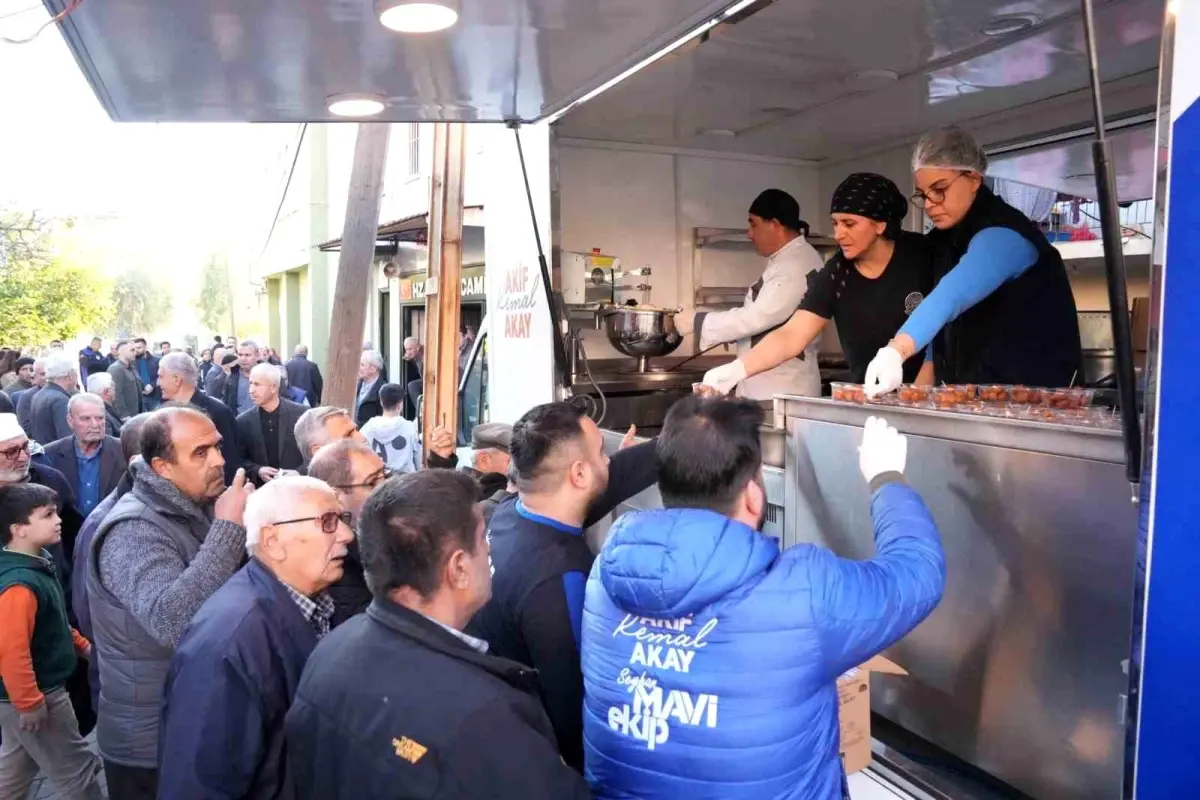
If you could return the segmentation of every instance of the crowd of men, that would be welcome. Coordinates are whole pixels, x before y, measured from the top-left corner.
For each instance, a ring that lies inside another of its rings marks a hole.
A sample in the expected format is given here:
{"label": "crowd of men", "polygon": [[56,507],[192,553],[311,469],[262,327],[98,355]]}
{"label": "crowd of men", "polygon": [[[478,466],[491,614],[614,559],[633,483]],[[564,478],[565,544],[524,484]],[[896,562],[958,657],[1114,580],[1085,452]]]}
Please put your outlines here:
{"label": "crowd of men", "polygon": [[[838,752],[836,677],[902,638],[935,608],[946,580],[938,532],[919,495],[904,483],[906,440],[880,419],[867,423],[858,460],[869,490],[877,553],[869,562],[848,562],[817,546],[781,547],[761,530],[766,515],[757,403],[695,396],[676,403],[657,438],[634,444],[633,430],[611,456],[595,423],[570,402],[535,406],[513,425],[487,423],[472,430],[473,466],[458,469],[454,435],[439,428],[423,454],[400,412],[408,387],[387,383],[377,353],[364,350],[353,408],[320,406],[320,372],[289,362],[290,382],[253,342],[242,342],[207,371],[185,352],[163,351],[154,361],[158,408],[149,408],[134,349],[118,344],[118,360],[86,380],[124,371],[141,398],[112,436],[110,402],[97,392],[79,392],[54,351],[45,357],[29,431],[14,412],[0,415],[0,800],[21,797],[41,770],[64,797],[99,798],[102,768],[110,798],[281,798],[307,800],[382,798],[841,798],[847,790]],[[598,556],[582,534],[627,499],[657,483],[665,508],[621,515]],[[99,760],[82,740],[94,724]],[[310,405],[284,396],[289,382]],[[68,433],[43,443],[33,433]]]}

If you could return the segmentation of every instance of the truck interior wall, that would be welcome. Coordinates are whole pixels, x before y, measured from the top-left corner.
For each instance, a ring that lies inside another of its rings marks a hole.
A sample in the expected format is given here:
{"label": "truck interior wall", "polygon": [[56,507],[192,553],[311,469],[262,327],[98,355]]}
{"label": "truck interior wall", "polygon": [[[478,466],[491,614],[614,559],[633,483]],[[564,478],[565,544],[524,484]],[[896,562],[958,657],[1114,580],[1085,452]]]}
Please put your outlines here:
{"label": "truck interior wall", "polygon": [[[666,307],[693,308],[694,287],[692,277],[693,229],[697,227],[745,228],[748,207],[762,189],[777,187],[792,193],[800,203],[802,216],[816,227],[820,214],[817,168],[802,162],[636,147],[605,143],[600,146],[560,140],[558,149],[560,201],[560,238],[555,244],[565,251],[588,252],[594,248],[620,258],[622,269],[651,267],[651,276],[625,279],[623,283],[650,283],[650,303]],[[760,276],[764,262],[747,246],[744,250],[705,253],[703,280],[708,285],[749,286]],[[600,332],[585,331],[586,350],[591,358],[618,357]],[[692,343],[685,340],[679,352],[691,352]]]}

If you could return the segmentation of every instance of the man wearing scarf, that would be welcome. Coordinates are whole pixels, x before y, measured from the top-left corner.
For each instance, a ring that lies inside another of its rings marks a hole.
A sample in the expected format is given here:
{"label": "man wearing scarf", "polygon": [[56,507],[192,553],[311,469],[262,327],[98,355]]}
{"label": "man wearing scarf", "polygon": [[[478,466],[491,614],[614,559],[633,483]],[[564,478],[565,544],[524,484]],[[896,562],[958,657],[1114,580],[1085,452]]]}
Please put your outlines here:
{"label": "man wearing scarf", "polygon": [[[830,320],[834,320],[854,382],[862,383],[869,363],[934,286],[931,254],[923,236],[900,229],[909,204],[892,181],[874,173],[856,173],[842,181],[831,200],[831,217],[839,250],[820,270],[808,275],[806,292],[788,321],[735,361],[707,372],[704,382],[725,393],[749,377],[768,371],[809,349]],[[903,364],[905,382],[933,383],[932,363],[920,352]]]}

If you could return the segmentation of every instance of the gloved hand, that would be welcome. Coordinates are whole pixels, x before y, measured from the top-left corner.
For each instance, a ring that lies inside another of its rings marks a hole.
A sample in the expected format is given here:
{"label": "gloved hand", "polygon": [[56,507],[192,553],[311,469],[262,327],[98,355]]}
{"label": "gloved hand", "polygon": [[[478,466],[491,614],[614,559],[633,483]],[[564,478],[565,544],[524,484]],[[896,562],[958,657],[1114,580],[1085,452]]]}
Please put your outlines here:
{"label": "gloved hand", "polygon": [[728,394],[742,381],[747,377],[745,366],[742,360],[738,359],[710,370],[704,375],[703,384],[714,388],[722,395]]}
{"label": "gloved hand", "polygon": [[903,359],[900,353],[890,346],[885,346],[879,350],[876,356],[869,364],[865,374],[864,392],[867,397],[871,398],[896,390],[903,382]]}
{"label": "gloved hand", "polygon": [[906,465],[907,447],[907,439],[881,417],[869,417],[865,423],[862,442],[859,448],[860,470],[869,484],[879,475],[889,472],[903,473]]}

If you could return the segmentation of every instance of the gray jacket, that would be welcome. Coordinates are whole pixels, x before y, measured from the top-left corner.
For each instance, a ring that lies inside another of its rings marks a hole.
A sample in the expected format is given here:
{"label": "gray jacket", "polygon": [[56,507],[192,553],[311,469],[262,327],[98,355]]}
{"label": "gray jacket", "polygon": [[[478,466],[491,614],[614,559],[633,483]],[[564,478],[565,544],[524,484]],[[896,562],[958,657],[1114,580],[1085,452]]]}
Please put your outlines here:
{"label": "gray jacket", "polygon": [[126,420],[140,413],[143,387],[144,385],[134,368],[125,366],[122,362],[118,361],[108,367],[107,373],[112,376],[114,381],[114,400],[113,405],[122,421]]}
{"label": "gray jacket", "polygon": [[44,446],[73,434],[67,421],[68,403],[72,394],[60,386],[48,381],[34,399],[32,405],[32,417],[33,439]]}
{"label": "gray jacket", "polygon": [[87,587],[95,647],[99,656],[101,688],[96,738],[103,758],[125,766],[153,769],[157,764],[159,722],[163,688],[173,650],[198,608],[238,569],[245,555],[245,528],[226,521],[213,521],[212,506],[201,508],[180,493],[174,485],[152,472],[139,457],[130,465],[134,475],[134,489],[119,500],[96,533],[88,566]]}

